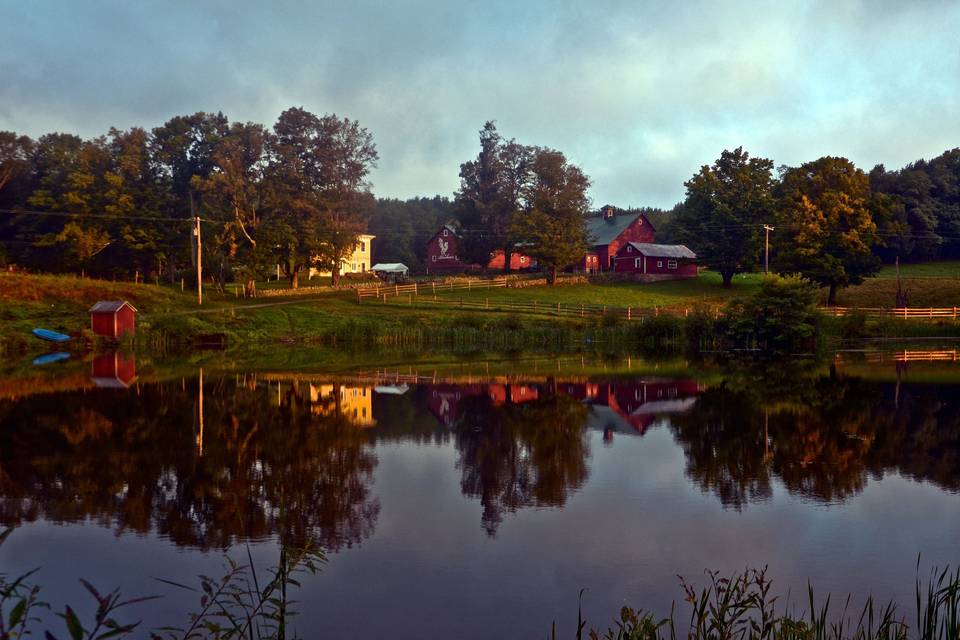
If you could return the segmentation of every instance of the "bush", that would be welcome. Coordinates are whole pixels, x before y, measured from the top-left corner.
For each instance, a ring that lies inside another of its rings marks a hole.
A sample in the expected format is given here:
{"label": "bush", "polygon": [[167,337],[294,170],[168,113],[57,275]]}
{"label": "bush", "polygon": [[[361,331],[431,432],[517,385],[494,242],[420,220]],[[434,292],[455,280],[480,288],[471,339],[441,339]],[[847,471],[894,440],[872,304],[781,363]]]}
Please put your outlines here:
{"label": "bush", "polygon": [[841,338],[845,340],[857,340],[865,338],[869,335],[867,328],[867,316],[862,312],[858,311],[847,314],[841,317],[839,321],[839,329]]}
{"label": "bush", "polygon": [[728,323],[727,337],[736,347],[760,349],[773,354],[782,354],[814,346],[818,335],[821,316],[815,305],[817,290],[811,282],[798,276],[772,276],[764,279],[759,291],[750,298],[731,301],[727,308]]}

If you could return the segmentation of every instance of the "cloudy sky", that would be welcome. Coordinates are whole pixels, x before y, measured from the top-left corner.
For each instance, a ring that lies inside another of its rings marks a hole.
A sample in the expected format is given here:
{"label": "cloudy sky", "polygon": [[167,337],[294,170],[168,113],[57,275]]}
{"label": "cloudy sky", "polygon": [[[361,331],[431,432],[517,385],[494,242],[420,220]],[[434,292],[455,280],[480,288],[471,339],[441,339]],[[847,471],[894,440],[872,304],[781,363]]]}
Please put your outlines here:
{"label": "cloudy sky", "polygon": [[222,110],[232,119],[270,124],[289,105],[356,118],[375,136],[381,158],[373,177],[377,195],[402,197],[453,193],[459,164],[477,153],[477,130],[492,118],[506,137],[561,149],[592,177],[595,204],[670,206],[683,197],[683,181],[726,148],[740,146],[783,164],[795,164],[828,154],[845,156],[867,169],[879,162],[892,168],[960,145],[960,1],[694,2],[499,0],[345,0],[341,2],[256,2],[199,0],[171,2],[0,0],[0,128],[36,136],[53,130],[96,136],[111,127],[156,126],[175,114]]}

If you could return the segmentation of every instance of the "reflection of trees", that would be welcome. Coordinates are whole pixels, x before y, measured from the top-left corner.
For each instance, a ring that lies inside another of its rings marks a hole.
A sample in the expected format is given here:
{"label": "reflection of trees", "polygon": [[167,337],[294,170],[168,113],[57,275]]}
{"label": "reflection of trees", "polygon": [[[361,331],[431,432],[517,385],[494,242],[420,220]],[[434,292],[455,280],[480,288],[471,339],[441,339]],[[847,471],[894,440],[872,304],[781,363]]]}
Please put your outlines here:
{"label": "reflection of trees", "polygon": [[299,544],[309,538],[331,550],[358,542],[372,533],[380,506],[369,491],[376,462],[368,436],[335,412],[318,416],[295,384],[283,387],[279,403],[276,388],[261,384],[242,385],[223,379],[205,385],[203,449],[200,453],[195,432],[197,390],[170,384],[143,385],[138,395],[98,391],[58,395],[55,403],[40,395],[23,399],[0,411],[1,523],[12,524],[41,517],[58,522],[91,518],[120,530],[156,531],[181,545],[227,546],[236,539],[281,534],[288,542]]}
{"label": "reflection of trees", "polygon": [[739,372],[722,385],[703,392],[690,412],[673,419],[674,434],[686,452],[688,475],[705,490],[716,493],[724,505],[740,508],[749,502],[769,498],[773,476],[779,477],[789,492],[822,501],[839,501],[861,492],[870,473],[879,476],[893,469],[953,490],[960,486],[960,409],[953,401],[951,388],[907,386],[896,397],[894,387],[835,375],[832,371],[827,376],[800,372],[782,378],[783,384],[764,384],[749,373]]}
{"label": "reflection of trees", "polygon": [[525,403],[496,405],[487,395],[479,395],[461,401],[464,417],[456,436],[456,446],[460,453],[461,485],[464,495],[479,498],[483,507],[482,523],[489,534],[494,535],[505,513],[529,506],[563,506],[570,493],[580,487],[587,478],[589,449],[584,427],[588,410],[580,401],[565,395],[549,394]]}

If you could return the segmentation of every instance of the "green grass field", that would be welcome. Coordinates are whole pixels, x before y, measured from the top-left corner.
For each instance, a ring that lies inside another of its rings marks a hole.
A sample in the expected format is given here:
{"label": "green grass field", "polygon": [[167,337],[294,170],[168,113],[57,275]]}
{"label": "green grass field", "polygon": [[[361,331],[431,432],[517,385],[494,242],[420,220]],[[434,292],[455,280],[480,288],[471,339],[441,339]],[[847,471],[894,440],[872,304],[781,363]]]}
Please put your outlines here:
{"label": "green grass field", "polygon": [[[936,262],[913,264],[902,264],[900,267],[901,277],[920,278],[943,278],[960,279],[960,261],[941,261]],[[892,265],[885,265],[877,275],[877,278],[896,278],[896,267]]]}
{"label": "green grass field", "polygon": [[647,283],[623,282],[511,288],[485,289],[466,291],[440,292],[437,296],[476,301],[489,300],[491,304],[499,302],[526,302],[601,305],[619,307],[683,309],[701,304],[710,306],[721,305],[733,297],[748,296],[757,290],[762,280],[762,274],[741,274],[735,278],[733,287],[724,290],[718,273],[706,272],[694,279]]}

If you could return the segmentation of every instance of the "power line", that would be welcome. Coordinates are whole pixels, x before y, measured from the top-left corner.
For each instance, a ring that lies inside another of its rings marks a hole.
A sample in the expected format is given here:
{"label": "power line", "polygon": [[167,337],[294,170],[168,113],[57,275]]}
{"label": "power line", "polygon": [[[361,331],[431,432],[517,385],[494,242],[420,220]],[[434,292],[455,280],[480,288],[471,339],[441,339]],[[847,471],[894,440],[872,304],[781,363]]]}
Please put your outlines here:
{"label": "power line", "polygon": [[[172,222],[192,222],[196,219],[194,217],[182,218],[153,216],[145,216],[129,215],[111,216],[100,214],[96,214],[76,212],[44,211],[28,210],[0,209],[0,213],[15,215],[49,216],[96,219],[113,222],[128,220],[138,220]],[[216,222],[212,220],[201,219],[202,222]]]}

